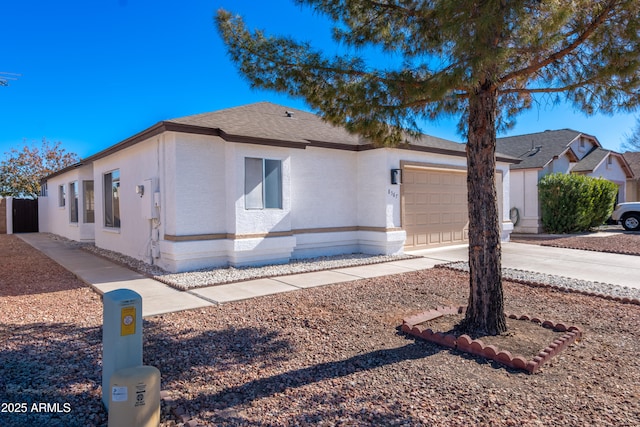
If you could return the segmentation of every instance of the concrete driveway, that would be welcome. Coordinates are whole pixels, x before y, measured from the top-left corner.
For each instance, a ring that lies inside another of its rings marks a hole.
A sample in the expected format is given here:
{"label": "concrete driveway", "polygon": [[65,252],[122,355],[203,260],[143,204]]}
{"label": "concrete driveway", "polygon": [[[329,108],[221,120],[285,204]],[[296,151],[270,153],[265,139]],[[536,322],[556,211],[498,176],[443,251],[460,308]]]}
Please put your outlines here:
{"label": "concrete driveway", "polygon": [[[624,255],[541,246],[529,244],[509,242],[502,245],[502,267],[511,268],[555,275],[640,289],[640,256]],[[468,250],[467,245],[415,251],[409,253],[445,262],[468,261]]]}

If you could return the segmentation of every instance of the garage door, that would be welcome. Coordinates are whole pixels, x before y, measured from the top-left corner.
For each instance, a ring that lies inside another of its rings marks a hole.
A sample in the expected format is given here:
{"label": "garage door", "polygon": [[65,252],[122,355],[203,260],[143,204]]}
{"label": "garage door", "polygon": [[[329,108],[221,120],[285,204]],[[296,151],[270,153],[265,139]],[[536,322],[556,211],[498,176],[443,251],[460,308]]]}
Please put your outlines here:
{"label": "garage door", "polygon": [[422,169],[405,167],[403,171],[402,194],[402,226],[408,236],[405,243],[405,249],[416,249],[455,244],[468,243],[468,221],[466,172],[434,169]]}

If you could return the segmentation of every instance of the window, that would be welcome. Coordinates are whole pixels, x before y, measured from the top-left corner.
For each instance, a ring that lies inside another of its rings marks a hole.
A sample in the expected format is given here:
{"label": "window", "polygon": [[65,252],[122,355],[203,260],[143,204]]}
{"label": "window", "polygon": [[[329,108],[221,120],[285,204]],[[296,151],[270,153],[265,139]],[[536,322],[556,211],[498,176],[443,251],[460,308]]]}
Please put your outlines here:
{"label": "window", "polygon": [[78,201],[79,197],[78,188],[78,183],[79,182],[76,181],[69,183],[70,209],[69,211],[70,213],[70,223],[78,223]]}
{"label": "window", "polygon": [[282,163],[280,160],[274,160],[255,158],[245,158],[245,209],[262,209],[269,208],[282,209],[282,173],[281,175]]}
{"label": "window", "polygon": [[119,228],[120,226],[119,191],[120,183],[120,177],[119,170],[115,170],[104,175],[104,202],[105,216],[104,223],[105,227]]}
{"label": "window", "polygon": [[95,218],[95,214],[94,209],[95,209],[94,200],[94,180],[88,181],[83,181],[83,223],[94,223]]}
{"label": "window", "polygon": [[47,182],[43,182],[41,186],[40,196],[45,197],[49,196],[48,195],[48,184]]}
{"label": "window", "polygon": [[65,207],[66,203],[66,197],[65,186],[60,184],[58,193],[59,201],[59,207]]}

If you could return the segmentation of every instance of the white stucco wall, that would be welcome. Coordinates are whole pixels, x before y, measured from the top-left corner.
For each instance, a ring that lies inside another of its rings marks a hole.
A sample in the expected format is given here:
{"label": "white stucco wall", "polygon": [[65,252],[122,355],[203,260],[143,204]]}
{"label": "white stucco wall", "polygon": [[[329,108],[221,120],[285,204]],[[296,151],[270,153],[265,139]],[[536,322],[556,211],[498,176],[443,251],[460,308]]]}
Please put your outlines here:
{"label": "white stucco wall", "polygon": [[[248,144],[228,144],[227,148],[232,154],[233,163],[226,165],[232,168],[231,172],[235,175],[233,185],[234,192],[232,197],[234,209],[233,214],[235,221],[235,235],[243,235],[259,234],[267,232],[279,232],[290,231],[292,227],[291,219],[292,203],[292,197],[291,184],[292,180],[290,151],[294,149]],[[245,209],[244,187],[245,183],[245,158],[258,158],[282,161],[281,173],[282,177],[282,209]]]}
{"label": "white stucco wall", "polygon": [[[465,168],[465,156],[454,156],[395,149],[379,149],[359,152],[312,147],[304,149],[224,142],[216,137],[175,134],[166,140],[165,182],[168,187],[164,196],[167,211],[165,233],[173,236],[216,235],[209,240],[162,241],[160,265],[173,270],[193,269],[208,265],[237,265],[284,262],[289,259],[355,252],[380,253],[402,253],[406,233],[401,228],[400,185],[390,184],[390,170],[400,168],[401,160],[450,167]],[[247,157],[282,160],[282,209],[246,209],[244,197],[244,162]],[[503,237],[507,239],[512,228],[509,218],[509,165],[501,162],[498,167],[502,172],[502,203]],[[199,183],[197,191],[184,190],[184,186],[196,187],[195,182]]]}
{"label": "white stucco wall", "polygon": [[618,159],[611,157],[611,163],[609,163],[609,156],[607,156],[594,170],[593,172],[588,174],[588,176],[604,178],[617,184],[619,188],[618,195],[618,202],[621,203],[626,201],[627,187],[627,177]]}
{"label": "white stucco wall", "polygon": [[[156,264],[171,271],[181,271],[219,265],[244,265],[287,261],[292,258],[355,252],[392,254],[402,252],[406,234],[401,228],[400,185],[391,184],[390,171],[401,167],[403,161],[461,168],[467,166],[465,157],[395,149],[379,149],[360,152],[313,147],[306,149],[228,142],[214,136],[166,132],[94,161],[91,168],[72,171],[49,180],[49,195],[46,199],[47,230],[75,240],[82,239],[68,223],[68,207],[58,209],[58,185],[76,180],[93,179],[95,191],[95,241],[97,246]],[[245,209],[245,161],[246,157],[280,160],[282,164],[282,209]],[[121,224],[119,228],[106,227],[104,216],[104,175],[115,170],[120,172],[119,200]],[[509,194],[506,190],[502,199],[503,237],[509,238]],[[509,166],[502,163],[497,166],[503,173],[503,191],[510,185]],[[137,186],[145,186],[141,195]]]}
{"label": "white stucco wall", "polygon": [[519,233],[540,233],[540,217],[537,185],[540,175],[539,170],[533,169],[518,169],[510,171],[510,208],[516,208],[519,216],[518,224],[514,224],[514,232]]}
{"label": "white stucco wall", "polygon": [[546,168],[544,174],[549,173],[563,173],[565,174],[571,172],[572,164],[567,154],[565,153],[552,161],[547,170]]}
{"label": "white stucco wall", "polygon": [[6,205],[5,204],[6,212],[6,233],[9,234],[13,234],[13,197],[9,197],[5,199]]}
{"label": "white stucco wall", "polygon": [[171,201],[171,205],[175,211],[175,229],[172,234],[181,235],[219,233],[225,231],[225,221],[226,203],[225,198],[220,196],[225,194],[225,170],[224,166],[225,142],[219,138],[199,135],[175,134],[175,156],[168,166],[175,169],[174,194]]}
{"label": "white stucco wall", "polygon": [[295,196],[291,201],[291,226],[295,230],[352,226],[358,225],[358,182],[357,178],[358,156],[357,152],[310,147],[304,150],[291,149],[291,194]]}
{"label": "white stucco wall", "polygon": [[583,158],[597,145],[594,141],[589,138],[585,137],[580,137],[575,139],[569,146],[577,156],[579,160]]}
{"label": "white stucco wall", "polygon": [[[161,165],[161,156],[163,145],[162,136],[158,136],[139,143],[94,162],[95,204],[96,208],[95,223],[95,242],[97,246],[124,254],[151,263],[151,242],[153,223],[151,219],[145,218],[146,213],[151,211],[154,190],[162,190],[164,182],[160,179]],[[119,200],[121,225],[118,229],[105,226],[104,207],[104,175],[118,169],[120,174]],[[152,179],[159,187],[155,189],[145,187],[144,192],[147,197],[142,197],[136,193],[136,186],[145,184],[147,179]],[[159,221],[163,221],[161,208]],[[161,197],[160,201],[161,207],[163,202]]]}
{"label": "white stucco wall", "polygon": [[[39,220],[39,228],[40,232],[50,232],[77,241],[93,241],[95,228],[93,223],[85,223],[83,213],[84,201],[83,182],[93,180],[92,164],[84,165],[60,175],[50,178],[47,182],[47,196],[41,196],[38,198]],[[78,186],[78,222],[71,222],[71,211],[70,206],[71,202],[70,185],[72,182],[76,182]],[[64,207],[59,205],[59,190],[60,186],[64,186],[66,198]]]}

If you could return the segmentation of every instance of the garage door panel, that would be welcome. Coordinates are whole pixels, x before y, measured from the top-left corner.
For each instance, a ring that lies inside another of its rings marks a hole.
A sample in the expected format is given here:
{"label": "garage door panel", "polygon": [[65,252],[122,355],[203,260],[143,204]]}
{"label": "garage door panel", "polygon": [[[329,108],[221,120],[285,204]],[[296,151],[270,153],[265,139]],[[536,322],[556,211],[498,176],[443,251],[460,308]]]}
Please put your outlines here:
{"label": "garage door panel", "polygon": [[462,172],[452,171],[421,169],[404,169],[403,174],[403,227],[407,233],[406,248],[416,248],[468,242],[468,224],[466,174]]}

